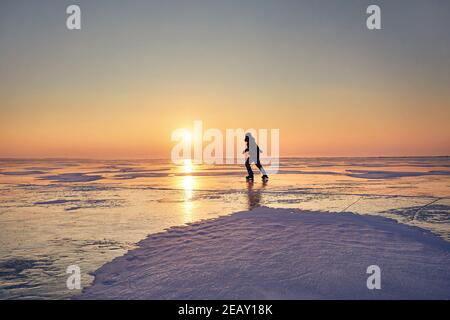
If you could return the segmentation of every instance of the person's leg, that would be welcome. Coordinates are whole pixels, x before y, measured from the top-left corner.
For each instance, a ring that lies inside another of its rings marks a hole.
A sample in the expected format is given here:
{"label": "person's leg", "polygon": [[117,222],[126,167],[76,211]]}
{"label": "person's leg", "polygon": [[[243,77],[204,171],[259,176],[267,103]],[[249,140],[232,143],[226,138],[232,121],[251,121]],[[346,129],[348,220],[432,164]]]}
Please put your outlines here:
{"label": "person's leg", "polygon": [[248,174],[249,177],[253,177],[254,174],[253,173],[250,163],[250,158],[247,158],[245,164]]}
{"label": "person's leg", "polygon": [[258,152],[256,165],[257,167],[260,171],[263,176],[263,178],[266,178],[267,176],[267,174],[260,161],[259,153],[259,149],[258,148]]}
{"label": "person's leg", "polygon": [[267,174],[260,161],[259,162],[259,158],[256,164],[256,165],[260,171],[263,176],[267,176]]}

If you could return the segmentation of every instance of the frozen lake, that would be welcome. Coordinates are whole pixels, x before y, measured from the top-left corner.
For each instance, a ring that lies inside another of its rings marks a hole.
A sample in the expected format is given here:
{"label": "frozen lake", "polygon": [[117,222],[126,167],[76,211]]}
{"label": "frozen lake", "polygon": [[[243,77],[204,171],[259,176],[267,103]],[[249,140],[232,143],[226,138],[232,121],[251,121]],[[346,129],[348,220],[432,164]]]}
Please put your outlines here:
{"label": "frozen lake", "polygon": [[271,175],[269,183],[262,183],[257,175],[253,184],[246,183],[244,165],[197,166],[188,163],[184,166],[175,166],[164,160],[133,161],[63,160],[0,160],[0,298],[67,298],[80,292],[66,289],[66,268],[70,265],[81,266],[83,287],[89,285],[93,279],[91,273],[114,258],[122,255],[148,235],[175,226],[263,206],[274,208],[294,208],[323,211],[377,215],[394,219],[402,223],[419,227],[430,231],[450,242],[450,157],[421,157],[415,158],[292,158],[281,160],[279,174]]}

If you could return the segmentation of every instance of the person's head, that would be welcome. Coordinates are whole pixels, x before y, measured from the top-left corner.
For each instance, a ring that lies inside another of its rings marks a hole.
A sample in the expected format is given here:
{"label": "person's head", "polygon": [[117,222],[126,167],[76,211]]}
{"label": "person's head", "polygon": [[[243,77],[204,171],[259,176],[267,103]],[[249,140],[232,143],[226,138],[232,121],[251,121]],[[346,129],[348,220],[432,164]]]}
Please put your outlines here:
{"label": "person's head", "polygon": [[253,139],[253,137],[251,133],[246,133],[245,136],[245,142],[247,142],[252,139]]}

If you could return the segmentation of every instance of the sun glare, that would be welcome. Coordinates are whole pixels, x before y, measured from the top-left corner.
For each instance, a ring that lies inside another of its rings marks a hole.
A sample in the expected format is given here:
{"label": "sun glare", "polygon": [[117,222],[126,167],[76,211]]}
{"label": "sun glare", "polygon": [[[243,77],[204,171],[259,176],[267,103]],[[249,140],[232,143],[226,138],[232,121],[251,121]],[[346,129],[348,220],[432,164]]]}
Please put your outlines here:
{"label": "sun glare", "polygon": [[183,164],[183,171],[186,173],[192,173],[193,171],[193,167],[192,160],[190,159],[184,159]]}
{"label": "sun glare", "polygon": [[195,187],[195,181],[193,176],[184,176],[182,181],[184,192],[184,196],[183,209],[184,213],[183,218],[183,223],[187,223],[192,222],[193,216],[193,214],[194,204],[192,200],[193,198],[193,191]]}
{"label": "sun glare", "polygon": [[192,136],[190,132],[186,131],[187,132],[184,132],[183,136],[183,140],[185,143],[189,143],[189,145],[192,141]]}

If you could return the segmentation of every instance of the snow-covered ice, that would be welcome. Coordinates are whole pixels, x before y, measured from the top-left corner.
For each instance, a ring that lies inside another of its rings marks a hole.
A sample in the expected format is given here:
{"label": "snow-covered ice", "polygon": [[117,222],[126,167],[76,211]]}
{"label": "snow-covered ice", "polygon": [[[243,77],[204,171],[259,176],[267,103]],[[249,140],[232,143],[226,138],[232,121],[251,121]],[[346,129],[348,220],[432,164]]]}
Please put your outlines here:
{"label": "snow-covered ice", "polygon": [[[85,289],[78,299],[443,299],[450,299],[450,243],[422,229],[397,223],[393,220],[381,217],[356,215],[351,213],[333,214],[329,213],[261,207],[250,211],[239,212],[231,215],[172,228],[164,232],[151,235],[139,243],[137,248],[103,266],[95,272],[95,280],[92,286]],[[369,276],[366,272],[369,265],[378,265],[381,269],[381,290],[368,290],[366,283]]]}

